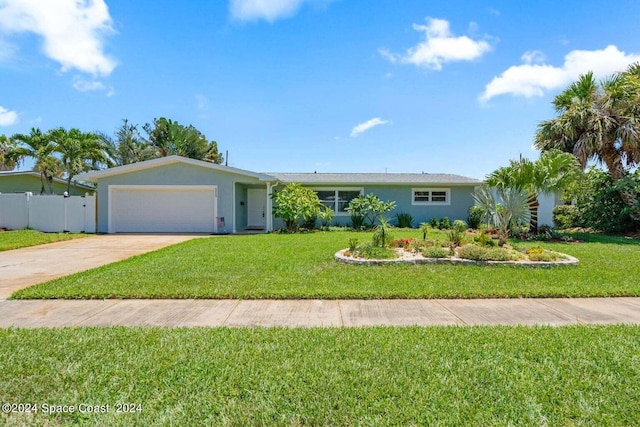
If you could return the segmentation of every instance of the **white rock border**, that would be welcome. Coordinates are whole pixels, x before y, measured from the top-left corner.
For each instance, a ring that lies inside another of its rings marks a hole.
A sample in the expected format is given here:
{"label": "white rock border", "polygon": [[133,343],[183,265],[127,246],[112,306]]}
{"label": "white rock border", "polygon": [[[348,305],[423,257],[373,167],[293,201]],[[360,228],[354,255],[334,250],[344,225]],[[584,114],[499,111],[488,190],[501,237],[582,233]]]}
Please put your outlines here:
{"label": "white rock border", "polygon": [[396,251],[400,256],[394,259],[372,259],[356,258],[344,255],[349,249],[341,250],[335,253],[335,260],[342,263],[357,265],[379,265],[405,263],[406,264],[452,264],[475,265],[505,265],[531,267],[546,267],[544,268],[559,266],[576,266],[580,263],[578,259],[567,254],[558,253],[567,258],[554,261],[531,261],[527,260],[509,261],[478,261],[460,258],[457,256],[442,258],[425,258],[422,254],[413,252],[408,252],[401,248],[395,248]]}

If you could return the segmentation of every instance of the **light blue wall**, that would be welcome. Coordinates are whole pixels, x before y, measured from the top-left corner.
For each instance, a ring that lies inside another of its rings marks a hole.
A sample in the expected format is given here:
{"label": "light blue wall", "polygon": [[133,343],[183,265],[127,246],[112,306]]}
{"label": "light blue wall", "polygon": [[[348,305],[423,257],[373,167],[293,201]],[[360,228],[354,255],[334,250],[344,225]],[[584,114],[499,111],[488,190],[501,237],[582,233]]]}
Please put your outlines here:
{"label": "light blue wall", "polygon": [[98,232],[103,233],[108,232],[108,185],[217,185],[217,217],[225,217],[225,229],[217,232],[232,232],[234,211],[233,200],[233,195],[236,182],[250,183],[266,187],[266,183],[260,183],[257,178],[225,171],[220,171],[183,163],[175,163],[119,175],[101,178],[98,183]]}
{"label": "light blue wall", "polygon": [[[475,186],[451,186],[441,187],[432,185],[386,186],[351,186],[335,185],[336,188],[345,189],[353,188],[355,190],[364,188],[364,195],[372,193],[384,201],[396,201],[396,209],[386,214],[393,224],[397,224],[396,214],[403,212],[409,213],[413,218],[413,226],[415,227],[422,222],[428,222],[432,217],[436,217],[440,220],[446,216],[452,221],[461,219],[466,221],[469,208],[475,204],[471,195],[474,190]],[[412,205],[412,188],[438,188],[449,189],[451,205]],[[351,224],[350,216],[336,215],[331,224],[347,226]],[[282,220],[274,219],[274,229],[283,228],[284,224]],[[320,188],[331,188],[331,186],[323,185]],[[278,186],[278,190],[283,188]],[[314,188],[316,186],[308,186]]]}

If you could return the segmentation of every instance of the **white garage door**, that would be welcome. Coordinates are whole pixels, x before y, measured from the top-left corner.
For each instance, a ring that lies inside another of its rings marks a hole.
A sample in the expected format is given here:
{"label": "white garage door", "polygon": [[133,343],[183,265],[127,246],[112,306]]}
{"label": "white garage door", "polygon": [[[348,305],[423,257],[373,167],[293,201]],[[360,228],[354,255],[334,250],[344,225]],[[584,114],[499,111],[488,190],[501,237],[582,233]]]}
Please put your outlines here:
{"label": "white garage door", "polygon": [[109,186],[109,232],[216,232],[215,226],[217,202],[215,186],[157,186],[153,185],[143,186],[122,186]]}

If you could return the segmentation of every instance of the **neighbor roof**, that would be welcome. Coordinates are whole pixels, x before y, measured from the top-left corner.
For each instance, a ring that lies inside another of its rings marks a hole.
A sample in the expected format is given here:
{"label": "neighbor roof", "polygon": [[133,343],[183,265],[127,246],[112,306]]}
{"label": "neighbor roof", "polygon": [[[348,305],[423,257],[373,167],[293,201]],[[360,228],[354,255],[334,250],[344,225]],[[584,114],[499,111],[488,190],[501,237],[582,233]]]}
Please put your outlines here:
{"label": "neighbor roof", "polygon": [[272,176],[285,183],[295,182],[303,184],[412,184],[467,185],[480,185],[482,181],[475,179],[458,175],[451,174],[411,173],[266,173],[267,175]]}
{"label": "neighbor roof", "polygon": [[[36,177],[40,180],[40,173],[33,171],[0,171],[0,177],[5,176],[31,176]],[[77,177],[73,177],[76,179],[72,179],[72,185],[89,190],[95,190],[95,188],[89,185],[78,183],[77,181]],[[67,181],[64,179],[56,177],[53,177],[53,181],[62,184],[66,185]]]}

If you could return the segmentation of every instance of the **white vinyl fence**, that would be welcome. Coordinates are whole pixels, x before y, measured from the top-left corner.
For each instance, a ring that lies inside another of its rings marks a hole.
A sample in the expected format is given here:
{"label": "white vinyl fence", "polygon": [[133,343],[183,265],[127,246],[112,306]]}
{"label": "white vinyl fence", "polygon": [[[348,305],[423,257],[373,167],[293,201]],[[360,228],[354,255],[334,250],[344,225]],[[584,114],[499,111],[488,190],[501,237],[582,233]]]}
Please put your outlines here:
{"label": "white vinyl fence", "polygon": [[94,195],[76,196],[46,195],[34,195],[30,193],[18,194],[0,194],[0,228],[15,230],[29,228],[45,232],[75,232],[96,233],[96,203]]}

